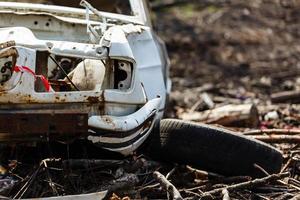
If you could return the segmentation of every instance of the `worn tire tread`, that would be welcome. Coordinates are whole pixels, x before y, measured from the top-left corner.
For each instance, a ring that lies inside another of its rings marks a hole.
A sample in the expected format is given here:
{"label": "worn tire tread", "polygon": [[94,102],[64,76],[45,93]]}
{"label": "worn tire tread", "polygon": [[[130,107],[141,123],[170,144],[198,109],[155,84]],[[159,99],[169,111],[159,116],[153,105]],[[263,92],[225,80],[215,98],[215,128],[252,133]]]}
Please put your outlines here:
{"label": "worn tire tread", "polygon": [[213,126],[200,123],[196,123],[173,119],[165,119],[160,122],[160,137],[153,138],[152,145],[152,155],[157,158],[166,161],[193,165],[205,170],[211,171],[226,175],[242,175],[259,176],[263,175],[261,171],[254,167],[255,162],[270,174],[279,172],[283,161],[282,154],[272,146],[257,140],[251,139],[247,137],[229,130]]}

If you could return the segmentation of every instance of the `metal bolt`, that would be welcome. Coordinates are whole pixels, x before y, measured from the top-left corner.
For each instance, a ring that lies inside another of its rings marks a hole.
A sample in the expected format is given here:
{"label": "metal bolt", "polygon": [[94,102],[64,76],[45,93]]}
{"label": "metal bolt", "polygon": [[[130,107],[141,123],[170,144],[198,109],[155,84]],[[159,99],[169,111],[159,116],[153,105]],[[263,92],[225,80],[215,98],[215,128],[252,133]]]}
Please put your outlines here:
{"label": "metal bolt", "polygon": [[102,54],[102,49],[103,48],[99,47],[97,49],[96,47],[96,51],[98,54]]}

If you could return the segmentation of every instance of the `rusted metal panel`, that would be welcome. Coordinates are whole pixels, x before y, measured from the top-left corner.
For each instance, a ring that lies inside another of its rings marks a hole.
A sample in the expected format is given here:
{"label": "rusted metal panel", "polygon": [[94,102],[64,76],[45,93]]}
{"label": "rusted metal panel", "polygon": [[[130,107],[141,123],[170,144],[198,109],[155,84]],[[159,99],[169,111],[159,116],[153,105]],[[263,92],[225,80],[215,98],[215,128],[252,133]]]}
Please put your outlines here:
{"label": "rusted metal panel", "polygon": [[18,112],[18,113],[11,112],[9,113],[0,113],[0,141],[32,141],[30,140],[39,141],[46,141],[54,139],[64,139],[78,137],[82,135],[87,133],[88,127],[88,114],[82,113],[71,112],[69,113],[65,112],[55,113],[54,112],[34,113]]}

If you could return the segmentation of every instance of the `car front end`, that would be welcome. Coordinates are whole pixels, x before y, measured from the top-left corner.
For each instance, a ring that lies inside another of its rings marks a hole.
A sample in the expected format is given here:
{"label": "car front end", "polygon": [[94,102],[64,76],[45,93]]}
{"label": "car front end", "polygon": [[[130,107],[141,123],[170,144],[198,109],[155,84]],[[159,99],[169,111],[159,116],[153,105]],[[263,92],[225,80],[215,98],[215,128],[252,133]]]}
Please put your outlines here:
{"label": "car front end", "polygon": [[[125,16],[111,13],[99,12],[88,3],[83,0],[82,4],[87,10],[82,9],[24,3],[0,2],[0,76],[0,143],[21,143],[56,141],[70,142],[76,139],[86,139],[102,148],[128,155],[135,151],[148,137],[156,123],[163,115],[169,82],[166,78],[167,62],[163,57],[158,44],[147,21],[137,16]],[[131,6],[144,6],[138,1],[131,1]]]}

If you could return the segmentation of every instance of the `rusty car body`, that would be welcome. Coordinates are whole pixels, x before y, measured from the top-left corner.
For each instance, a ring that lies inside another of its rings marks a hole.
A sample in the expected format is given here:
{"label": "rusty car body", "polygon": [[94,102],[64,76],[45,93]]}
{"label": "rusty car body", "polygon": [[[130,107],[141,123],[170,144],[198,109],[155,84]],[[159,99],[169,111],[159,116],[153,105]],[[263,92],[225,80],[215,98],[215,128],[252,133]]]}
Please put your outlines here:
{"label": "rusty car body", "polygon": [[129,4],[131,10],[129,15],[99,11],[86,1],[80,3],[83,8],[74,8],[57,5],[50,5],[31,3],[8,2],[0,1],[0,142],[39,142],[55,140],[71,141],[75,138],[87,139],[102,148],[128,155],[135,151],[146,139],[157,122],[162,117],[165,106],[165,101],[171,86],[168,76],[169,63],[163,42],[153,33],[146,1],[142,0],[129,0]]}

